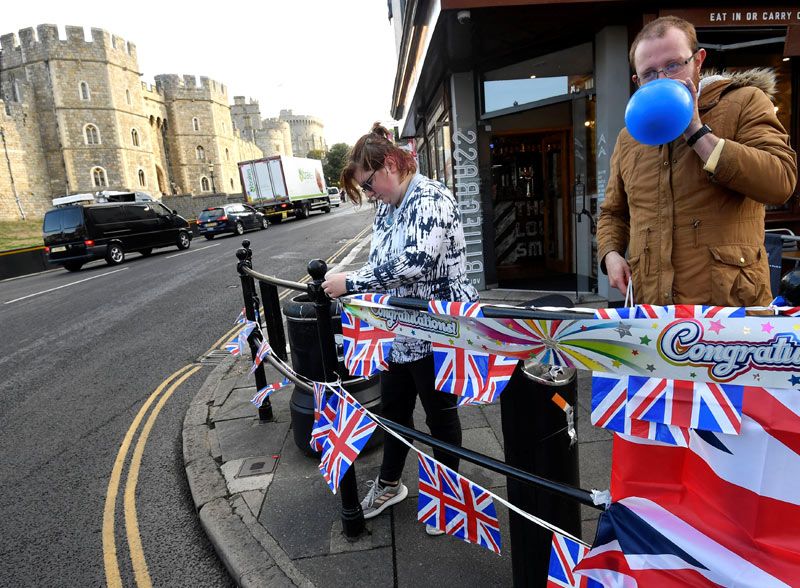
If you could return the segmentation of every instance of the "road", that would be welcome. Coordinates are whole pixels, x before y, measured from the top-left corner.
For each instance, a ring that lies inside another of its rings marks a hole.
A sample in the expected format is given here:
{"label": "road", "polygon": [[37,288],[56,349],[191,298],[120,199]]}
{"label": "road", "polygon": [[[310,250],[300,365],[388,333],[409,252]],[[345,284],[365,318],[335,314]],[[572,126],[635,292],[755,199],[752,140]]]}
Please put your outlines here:
{"label": "road", "polygon": [[[161,249],[147,259],[132,253],[123,265],[111,267],[96,261],[77,273],[58,270],[0,282],[0,558],[0,586],[94,586],[99,585],[228,586],[233,584],[199,526],[183,471],[181,429],[186,408],[213,366],[197,362],[231,327],[243,305],[235,255],[242,238],[219,237],[211,241],[196,237],[189,250]],[[244,235],[252,242],[255,270],[294,281],[304,277],[307,260],[345,254],[370,224],[373,208],[345,205],[329,214],[314,214],[307,220],[287,222]]]}

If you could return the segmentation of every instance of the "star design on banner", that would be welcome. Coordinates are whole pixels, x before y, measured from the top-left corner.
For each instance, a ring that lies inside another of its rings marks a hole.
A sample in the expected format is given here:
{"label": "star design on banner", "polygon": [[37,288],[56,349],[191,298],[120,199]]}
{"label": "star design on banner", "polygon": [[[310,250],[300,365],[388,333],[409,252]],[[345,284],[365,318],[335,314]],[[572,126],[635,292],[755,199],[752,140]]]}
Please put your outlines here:
{"label": "star design on banner", "polygon": [[410,332],[412,336],[415,335],[416,335],[416,331],[412,329]]}
{"label": "star design on banner", "polygon": [[744,327],[743,328],[743,334],[748,335],[746,334],[750,334],[751,330],[751,328],[746,326]]}
{"label": "star design on banner", "polygon": [[620,336],[620,338],[624,338],[626,336],[631,336],[631,329],[630,325],[623,323],[619,323],[619,326],[614,330],[618,332]]}
{"label": "star design on banner", "polygon": [[772,330],[774,330],[774,326],[769,322],[762,324],[761,327],[762,332],[771,333]]}
{"label": "star design on banner", "polygon": [[760,374],[756,374],[758,373],[754,374],[753,375],[754,380],[760,381]]}
{"label": "star design on banner", "polygon": [[633,356],[637,356],[639,353],[639,351],[634,349],[633,351],[632,349],[632,354]]}
{"label": "star design on banner", "polygon": [[640,337],[640,343],[643,345],[649,345],[649,344],[651,341],[651,339],[645,335],[645,336]]}
{"label": "star design on banner", "polygon": [[796,385],[800,384],[800,376],[796,375],[792,375],[789,379],[790,382],[792,386],[796,386]]}
{"label": "star design on banner", "polygon": [[621,364],[618,360],[613,360],[612,362],[612,366],[616,368],[618,368],[622,365]]}
{"label": "star design on banner", "polygon": [[467,339],[468,346],[469,345],[473,345],[473,341],[471,339]]}
{"label": "star design on banner", "polygon": [[655,329],[659,329],[659,324],[657,322],[653,322],[655,323],[652,323],[652,328]]}
{"label": "star design on banner", "polygon": [[691,378],[696,378],[696,373],[694,372],[692,372],[689,374]]}
{"label": "star design on banner", "polygon": [[585,325],[581,325],[580,329],[581,331],[585,331],[587,330],[587,326]]}
{"label": "star design on banner", "polygon": [[655,372],[655,366],[652,364],[648,364],[646,369],[652,373],[654,370]]}
{"label": "star design on banner", "polygon": [[449,340],[448,338],[448,341],[450,345],[454,345],[455,342],[454,339],[450,338]]}
{"label": "star design on banner", "polygon": [[710,325],[709,330],[712,331],[717,334],[724,328],[722,321],[718,320],[712,320],[711,322],[710,320]]}
{"label": "star design on banner", "polygon": [[800,324],[797,323],[793,325],[793,329],[796,330],[800,330]]}

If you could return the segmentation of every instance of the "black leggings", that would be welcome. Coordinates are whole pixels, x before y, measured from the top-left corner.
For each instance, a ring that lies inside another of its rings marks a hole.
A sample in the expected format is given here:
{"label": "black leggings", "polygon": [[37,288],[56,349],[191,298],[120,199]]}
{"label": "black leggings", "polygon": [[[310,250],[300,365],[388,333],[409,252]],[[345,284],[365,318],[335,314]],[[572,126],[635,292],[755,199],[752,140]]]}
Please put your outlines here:
{"label": "black leggings", "polygon": [[[435,376],[433,354],[416,361],[402,364],[389,362],[389,369],[381,374],[382,416],[388,419],[408,427],[414,427],[413,414],[418,394],[426,412],[426,423],[433,437],[460,447],[462,439],[461,426],[457,406],[458,397],[452,394],[441,392],[434,388]],[[382,480],[392,482],[400,479],[409,448],[391,435],[385,434],[383,459],[380,474]],[[458,469],[459,459],[439,450],[434,449],[433,454],[438,461],[455,471]]]}

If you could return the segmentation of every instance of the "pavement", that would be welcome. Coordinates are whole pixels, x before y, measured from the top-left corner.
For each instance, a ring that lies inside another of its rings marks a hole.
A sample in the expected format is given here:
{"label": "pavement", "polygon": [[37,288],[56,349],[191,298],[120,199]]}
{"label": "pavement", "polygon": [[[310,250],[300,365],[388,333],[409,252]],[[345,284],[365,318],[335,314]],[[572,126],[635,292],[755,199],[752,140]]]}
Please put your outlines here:
{"label": "pavement", "polygon": [[[249,402],[256,390],[249,360],[229,356],[216,365],[187,410],[183,430],[184,463],[191,493],[202,525],[234,581],[244,587],[434,586],[512,586],[511,551],[507,508],[496,503],[503,540],[502,556],[448,536],[429,537],[416,517],[417,460],[410,454],[402,479],[409,489],[409,498],[366,522],[367,532],[356,541],[348,541],[341,532],[340,497],[332,494],[318,470],[318,460],[303,453],[293,441],[289,406],[293,385],[272,394],[274,421],[260,423],[256,408]],[[611,434],[591,426],[589,418],[591,373],[580,371],[578,377],[577,431],[581,488],[608,489],[611,462]],[[503,460],[503,439],[499,404],[461,408],[464,447]],[[362,452],[355,464],[360,496],[367,492],[364,482],[377,476],[381,458],[382,444]],[[463,461],[459,473],[505,498],[506,478]],[[516,304],[534,298],[538,293],[518,290],[493,290],[482,293],[482,302]],[[590,543],[594,537],[598,510],[582,506],[582,537]],[[602,299],[585,295],[578,305],[596,307],[605,305]],[[418,402],[415,421],[425,433],[424,413]],[[267,367],[267,382],[282,379],[273,368]]]}

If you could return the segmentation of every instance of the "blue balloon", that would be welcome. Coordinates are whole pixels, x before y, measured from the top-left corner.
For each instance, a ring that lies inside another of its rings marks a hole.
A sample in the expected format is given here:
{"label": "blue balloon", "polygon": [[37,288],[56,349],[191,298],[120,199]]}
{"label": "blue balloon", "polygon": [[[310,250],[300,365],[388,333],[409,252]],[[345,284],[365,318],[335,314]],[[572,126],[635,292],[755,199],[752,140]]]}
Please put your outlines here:
{"label": "blue balloon", "polygon": [[664,78],[652,81],[639,88],[629,100],[625,113],[625,124],[632,137],[640,143],[648,145],[661,145],[673,141],[683,133],[691,121],[694,109],[693,99],[690,91],[683,83],[670,79]]}

